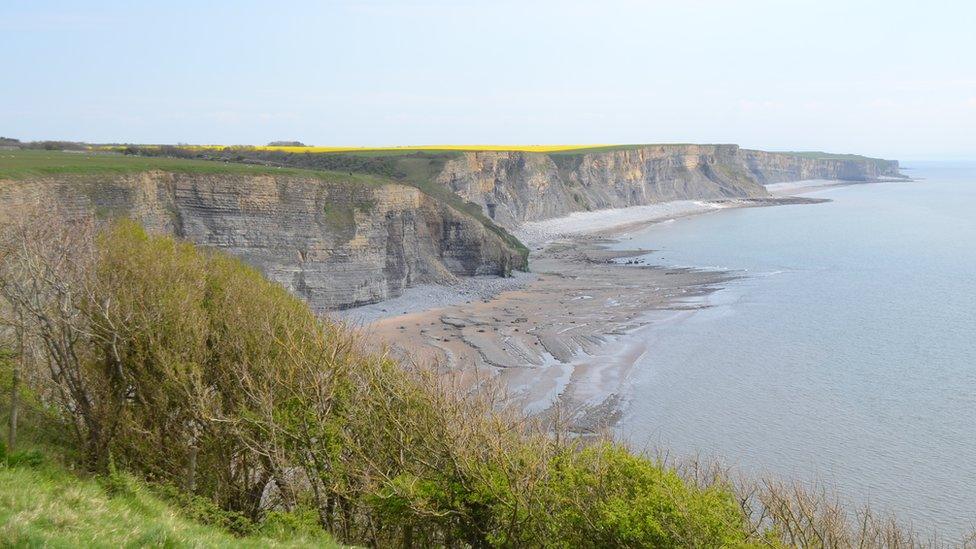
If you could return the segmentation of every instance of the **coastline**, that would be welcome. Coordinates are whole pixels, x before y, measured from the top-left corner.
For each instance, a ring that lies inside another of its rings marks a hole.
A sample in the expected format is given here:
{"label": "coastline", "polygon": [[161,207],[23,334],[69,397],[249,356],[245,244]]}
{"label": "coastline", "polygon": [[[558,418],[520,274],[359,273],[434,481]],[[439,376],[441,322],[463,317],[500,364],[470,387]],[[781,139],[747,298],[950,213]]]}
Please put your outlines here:
{"label": "coastline", "polygon": [[823,203],[830,200],[794,195],[848,182],[807,181],[766,198],[674,202],[570,214],[564,217],[524,224],[515,233],[530,249],[531,273],[521,273],[512,278],[474,277],[453,286],[419,286],[407,290],[401,297],[333,314],[336,319],[360,327],[371,342],[401,359],[435,365],[465,386],[476,386],[490,380],[499,383],[512,403],[529,413],[566,423],[573,432],[590,433],[614,426],[623,412],[627,379],[635,363],[650,350],[639,332],[664,323],[678,321],[709,305],[704,298],[743,275],[737,272],[644,265],[637,257],[653,250],[614,250],[609,246],[628,233],[664,221],[734,208]]}
{"label": "coastline", "polygon": [[732,208],[757,207],[791,204],[815,204],[828,200],[793,196],[789,194],[773,194],[765,198],[735,198],[716,200],[680,200],[648,205],[572,213],[566,216],[544,220],[524,223],[512,233],[530,248],[558,239],[572,238],[583,235],[600,235],[612,238],[620,233],[654,224],[679,218],[710,213]]}
{"label": "coastline", "polygon": [[512,403],[528,413],[564,422],[575,432],[588,433],[613,426],[620,417],[627,380],[632,367],[649,348],[639,332],[650,327],[682,318],[708,305],[701,299],[741,275],[733,272],[644,265],[634,258],[651,250],[611,250],[621,235],[660,222],[732,208],[818,203],[826,200],[790,196],[758,199],[733,199],[713,201],[684,201],[593,212],[583,212],[560,218],[525,224],[517,234],[530,247],[532,272],[505,279],[477,277],[449,287],[421,286],[410,289],[399,298],[333,314],[342,321],[359,326],[371,341],[398,357],[436,366],[468,387],[491,381],[499,383]]}
{"label": "coastline", "polygon": [[[973,514],[972,467],[959,467],[956,455],[976,455],[967,427],[972,425],[970,358],[974,356],[972,307],[974,295],[966,290],[966,274],[976,257],[965,244],[976,227],[965,211],[973,195],[973,165],[934,164],[912,182],[900,181],[882,185],[808,184],[812,196],[834,199],[822,207],[731,213],[688,221],[635,234],[621,246],[660,248],[652,262],[665,265],[722,266],[747,270],[743,277],[704,299],[715,305],[682,322],[660,325],[645,332],[652,350],[632,371],[625,410],[613,433],[641,448],[662,449],[672,455],[717,458],[747,475],[767,475],[831,485],[853,506],[870,504],[875,510],[913,521],[922,532],[938,531],[959,540]],[[946,386],[956,387],[956,399],[943,391]]]}
{"label": "coastline", "polygon": [[775,197],[788,197],[824,189],[832,187],[886,183],[901,183],[915,181],[915,179],[906,177],[904,178],[880,178],[875,180],[865,181],[853,181],[820,179],[804,180],[789,182],[769,184],[765,186],[768,192]]}

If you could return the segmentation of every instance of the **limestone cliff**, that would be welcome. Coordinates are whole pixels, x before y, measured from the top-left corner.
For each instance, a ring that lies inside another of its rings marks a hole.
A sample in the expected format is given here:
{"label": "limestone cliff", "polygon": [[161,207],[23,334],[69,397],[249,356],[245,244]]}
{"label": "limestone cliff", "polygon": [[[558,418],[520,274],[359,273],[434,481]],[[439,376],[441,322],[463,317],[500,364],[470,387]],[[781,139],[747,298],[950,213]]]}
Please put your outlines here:
{"label": "limestone cliff", "polygon": [[144,223],[148,228],[185,238],[198,244],[229,252],[245,260],[307,301],[318,311],[374,302],[395,296],[410,284],[451,282],[457,276],[483,274],[502,275],[513,269],[527,267],[524,256],[483,223],[411,187],[397,184],[372,185],[356,182],[327,182],[311,177],[261,175],[181,173],[152,171],[107,177],[53,177],[0,181],[0,203],[5,211],[27,203],[48,206],[70,216],[95,215],[101,217],[128,216]]}
{"label": "limestone cliff", "polygon": [[465,152],[446,162],[436,180],[466,200],[478,204],[499,224],[511,228],[524,221],[540,220],[579,211],[640,205],[673,200],[702,199],[753,198],[768,196],[763,184],[812,178],[866,180],[899,176],[897,162],[854,157],[822,157],[744,150],[735,145],[649,145],[560,153],[500,152]]}
{"label": "limestone cliff", "polygon": [[831,155],[823,153],[781,153],[742,149],[740,153],[741,160],[758,183],[766,184],[811,179],[822,179],[856,181],[873,181],[887,178],[898,179],[905,178],[899,171],[899,163],[895,161],[870,158],[854,155]]}

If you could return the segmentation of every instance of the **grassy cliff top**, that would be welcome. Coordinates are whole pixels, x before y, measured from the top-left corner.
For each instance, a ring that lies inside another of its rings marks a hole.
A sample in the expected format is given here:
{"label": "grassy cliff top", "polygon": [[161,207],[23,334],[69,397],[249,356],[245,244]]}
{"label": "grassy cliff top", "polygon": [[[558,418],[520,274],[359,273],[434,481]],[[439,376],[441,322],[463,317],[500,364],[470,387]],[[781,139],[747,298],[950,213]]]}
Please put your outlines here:
{"label": "grassy cliff top", "polygon": [[309,177],[325,181],[359,182],[369,184],[383,184],[392,182],[384,178],[369,174],[353,174],[328,171],[261,166],[239,163],[179,158],[132,156],[109,152],[72,152],[37,150],[0,151],[0,179],[22,180],[38,177],[65,175],[91,176],[120,175],[156,170],[181,173],[252,175],[267,175]]}
{"label": "grassy cliff top", "polygon": [[882,161],[883,159],[854,154],[829,153],[820,151],[776,151],[777,154],[781,154],[806,158],[824,160],[849,160],[872,161]]}

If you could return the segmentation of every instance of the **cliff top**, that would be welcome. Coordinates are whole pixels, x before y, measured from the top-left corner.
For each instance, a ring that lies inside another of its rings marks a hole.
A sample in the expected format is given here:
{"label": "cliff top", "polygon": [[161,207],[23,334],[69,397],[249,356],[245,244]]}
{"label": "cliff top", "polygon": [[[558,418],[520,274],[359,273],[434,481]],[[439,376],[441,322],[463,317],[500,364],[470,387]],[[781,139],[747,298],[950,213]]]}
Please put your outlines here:
{"label": "cliff top", "polygon": [[[575,152],[639,148],[647,145],[642,144],[624,145],[590,144],[560,145],[425,145],[411,146],[312,146],[281,142],[273,142],[263,146],[243,145],[179,145],[182,149],[203,151],[212,150],[239,149],[257,151],[301,152],[316,153],[358,153],[381,154],[407,154],[419,152],[538,152],[542,153],[563,152]],[[94,147],[103,150],[124,150],[129,145],[106,145]],[[161,148],[167,145],[138,145],[139,148]]]}
{"label": "cliff top", "polygon": [[[699,143],[655,143],[609,144],[496,145],[430,145],[408,146],[311,146],[298,143],[273,142],[266,145],[177,145],[105,145],[91,146],[91,150],[118,151],[132,149],[151,154],[166,154],[166,149],[176,149],[204,156],[211,154],[219,155],[231,153],[283,153],[334,154],[346,156],[387,157],[426,155],[430,154],[449,156],[467,152],[520,152],[548,154],[552,156],[574,155],[639,149],[653,147],[739,147],[733,144]],[[772,153],[821,160],[848,160],[877,161],[882,159],[853,154],[830,153],[818,151],[766,151]]]}
{"label": "cliff top", "polygon": [[779,154],[802,157],[805,158],[825,160],[855,160],[874,161],[883,159],[854,154],[830,153],[819,151],[775,151]]}
{"label": "cliff top", "polygon": [[284,167],[273,167],[221,161],[160,157],[133,156],[101,151],[75,152],[36,150],[10,150],[0,152],[0,179],[22,180],[37,177],[68,175],[88,176],[93,175],[121,175],[156,170],[179,173],[288,176],[314,178],[328,182],[355,182],[373,185],[380,185],[394,182],[380,176],[360,173],[353,174],[329,171]]}

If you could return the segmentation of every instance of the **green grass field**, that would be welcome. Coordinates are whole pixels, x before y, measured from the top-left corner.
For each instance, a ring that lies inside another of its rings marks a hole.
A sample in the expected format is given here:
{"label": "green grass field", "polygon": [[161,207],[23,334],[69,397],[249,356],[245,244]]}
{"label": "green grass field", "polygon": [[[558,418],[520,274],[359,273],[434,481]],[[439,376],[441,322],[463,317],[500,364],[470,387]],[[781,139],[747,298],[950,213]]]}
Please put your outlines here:
{"label": "green grass field", "polygon": [[106,175],[119,175],[156,170],[181,173],[211,174],[278,175],[315,178],[326,181],[351,181],[369,184],[380,184],[389,183],[387,179],[367,174],[353,174],[293,168],[280,168],[229,162],[159,157],[132,156],[106,152],[72,152],[29,150],[0,151],[0,179],[22,180],[37,177],[64,175],[93,176]]}
{"label": "green grass field", "polygon": [[57,465],[43,465],[39,467],[0,467],[0,547],[44,547],[63,548],[86,547],[234,547],[340,547],[324,534],[282,534],[274,531],[243,537],[236,536],[219,528],[195,522],[183,516],[172,506],[153,494],[147,486],[131,477],[124,477],[123,490],[110,489],[103,480],[79,477]]}

